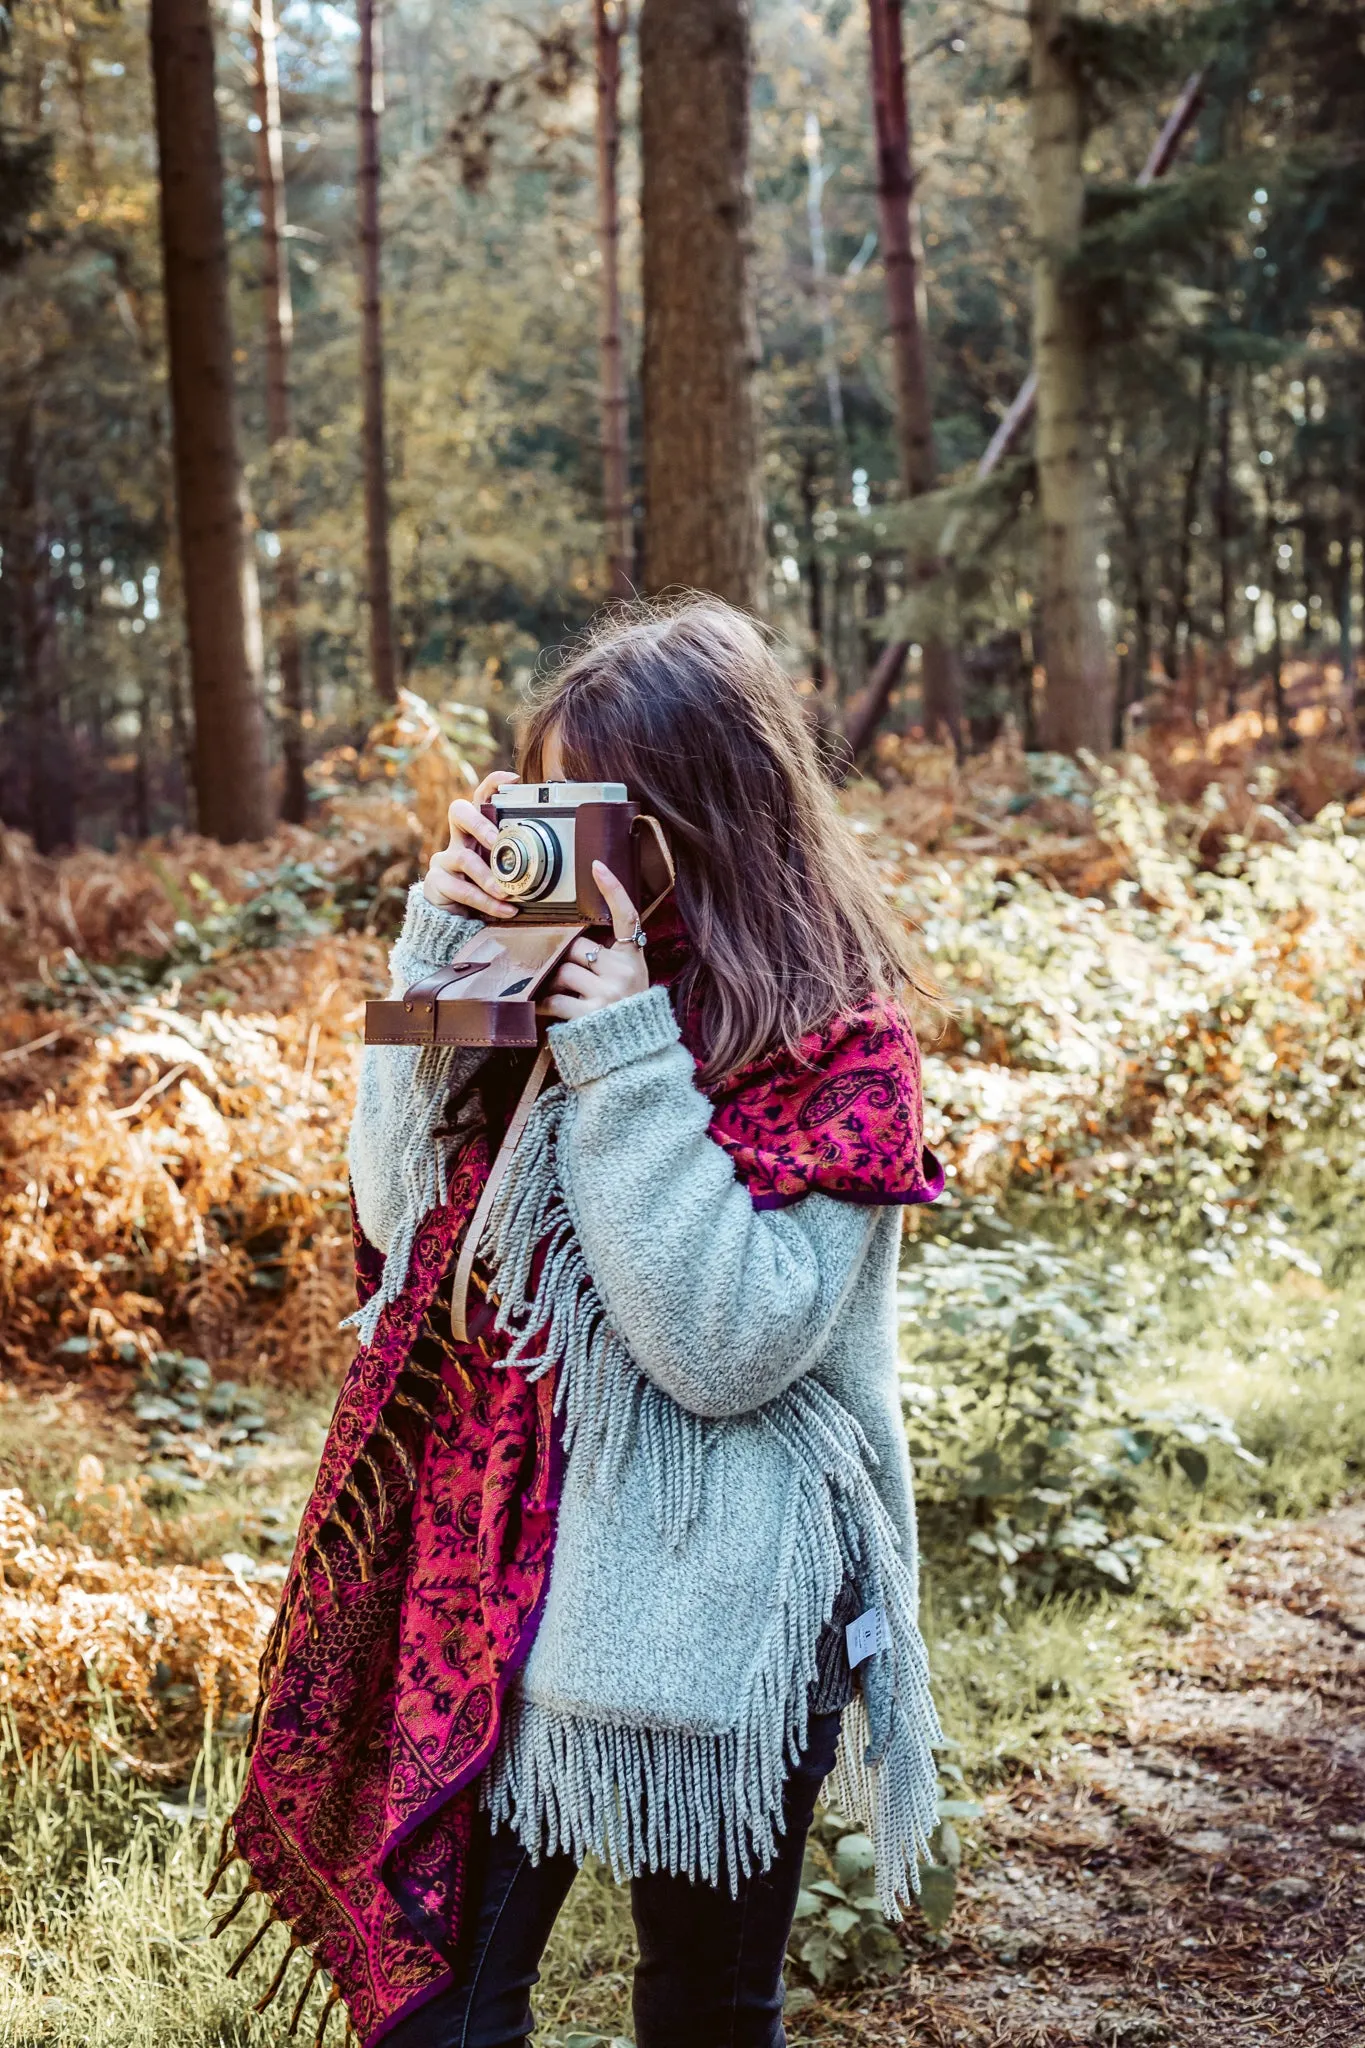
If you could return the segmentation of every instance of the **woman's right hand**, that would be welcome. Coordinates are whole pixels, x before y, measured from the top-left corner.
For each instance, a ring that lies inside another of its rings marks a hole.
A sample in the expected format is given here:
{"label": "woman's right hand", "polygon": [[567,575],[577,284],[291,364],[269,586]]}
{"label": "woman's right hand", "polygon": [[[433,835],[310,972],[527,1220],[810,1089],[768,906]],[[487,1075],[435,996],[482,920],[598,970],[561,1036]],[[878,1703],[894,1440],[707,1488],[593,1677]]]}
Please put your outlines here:
{"label": "woman's right hand", "polygon": [[438,907],[476,913],[480,918],[505,921],[516,915],[516,905],[507,901],[501,884],[494,877],[483,850],[493,847],[498,829],[481,815],[480,807],[499,788],[520,779],[511,771],[493,771],[483,779],[471,797],[457,799],[449,805],[449,845],[433,856],[422,885],[427,900]]}

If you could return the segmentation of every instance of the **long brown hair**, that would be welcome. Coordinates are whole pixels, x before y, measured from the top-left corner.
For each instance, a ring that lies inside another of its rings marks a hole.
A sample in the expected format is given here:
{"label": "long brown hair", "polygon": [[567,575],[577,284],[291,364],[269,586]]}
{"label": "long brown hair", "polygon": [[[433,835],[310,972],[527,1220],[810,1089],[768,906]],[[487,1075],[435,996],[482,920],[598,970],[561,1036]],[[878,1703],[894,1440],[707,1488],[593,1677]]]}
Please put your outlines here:
{"label": "long brown hair", "polygon": [[675,991],[680,1007],[699,1002],[705,1059],[701,1077],[712,1083],[864,1002],[872,990],[935,992],[915,971],[909,933],[882,894],[867,858],[837,809],[795,690],[756,623],[719,599],[689,594],[670,602],[613,607],[560,668],[536,685],[520,736],[521,774],[538,781],[549,734],[557,730],[567,777],[585,780],[618,779],[664,826],[676,863],[678,908],[695,953]]}

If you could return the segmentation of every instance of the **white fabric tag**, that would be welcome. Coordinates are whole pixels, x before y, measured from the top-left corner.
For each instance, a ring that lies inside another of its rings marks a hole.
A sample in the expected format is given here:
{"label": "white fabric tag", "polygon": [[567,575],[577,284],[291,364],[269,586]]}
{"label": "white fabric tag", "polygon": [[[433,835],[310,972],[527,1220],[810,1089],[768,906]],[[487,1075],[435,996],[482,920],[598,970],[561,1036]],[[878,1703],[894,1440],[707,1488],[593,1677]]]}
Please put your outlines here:
{"label": "white fabric tag", "polygon": [[884,1610],[879,1606],[867,1610],[845,1628],[850,1668],[855,1668],[870,1655],[890,1647],[890,1633]]}

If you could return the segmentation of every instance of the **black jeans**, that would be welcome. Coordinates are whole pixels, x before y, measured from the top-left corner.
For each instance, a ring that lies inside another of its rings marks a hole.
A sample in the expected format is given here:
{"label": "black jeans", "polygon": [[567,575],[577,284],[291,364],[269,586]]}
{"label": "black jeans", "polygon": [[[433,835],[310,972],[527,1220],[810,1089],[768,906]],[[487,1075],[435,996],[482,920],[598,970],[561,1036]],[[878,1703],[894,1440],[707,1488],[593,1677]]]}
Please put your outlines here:
{"label": "black jeans", "polygon": [[[741,1879],[734,1899],[724,1878],[718,1888],[661,1873],[632,1879],[631,1900],[639,1951],[632,1992],[636,2048],[784,2048],[782,1963],[799,1890],[805,1841],[820,1789],[834,1762],[841,1714],[811,1715],[808,1748],[788,1778],[778,1855],[767,1871]],[[534,1865],[509,1827],[482,1840],[482,1866],[458,1983],[411,2015],[388,2036],[384,2048],[523,2048],[533,2025],[529,1995],[551,1930],[577,1872],[572,1857],[557,1854]]]}

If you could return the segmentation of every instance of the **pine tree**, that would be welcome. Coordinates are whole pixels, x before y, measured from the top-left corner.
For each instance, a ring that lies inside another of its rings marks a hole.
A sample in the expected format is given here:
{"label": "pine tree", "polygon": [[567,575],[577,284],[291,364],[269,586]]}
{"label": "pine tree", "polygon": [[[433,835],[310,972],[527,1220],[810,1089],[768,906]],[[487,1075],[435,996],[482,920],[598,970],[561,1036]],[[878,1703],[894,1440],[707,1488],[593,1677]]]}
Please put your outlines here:
{"label": "pine tree", "polygon": [[613,596],[628,597],[633,585],[633,552],[628,459],[628,403],[621,312],[619,189],[621,50],[627,27],[626,0],[593,0],[595,79],[595,116],[599,247],[602,277],[599,332],[604,520],[606,528],[608,584]]}
{"label": "pine tree", "polygon": [[[932,491],[939,477],[929,377],[924,284],[904,53],[901,0],[869,0],[870,56],[876,149],[879,220],[895,366],[899,465],[902,489],[909,498]],[[922,715],[927,730],[934,735],[946,728],[958,752],[962,743],[961,679],[954,652],[939,634],[925,636],[922,651]],[[911,580],[922,580],[935,572],[931,560],[910,563]]]}
{"label": "pine tree", "polygon": [[298,624],[298,573],[294,549],[292,489],[290,485],[292,302],[285,237],[287,227],[274,0],[255,0],[251,22],[254,62],[254,98],[257,124],[257,172],[262,220],[267,442],[272,457],[273,515],[279,550],[275,563],[275,629],[282,701],[283,817],[299,824],[307,817],[308,793],[305,777],[303,664]]}
{"label": "pine tree", "polygon": [[1101,579],[1098,561],[1104,530],[1093,418],[1094,384],[1085,300],[1069,272],[1080,252],[1086,202],[1082,158],[1084,99],[1073,22],[1063,0],[1030,0],[1031,177],[1034,209],[1034,367],[1037,375],[1036,436],[1040,538],[1039,590],[1047,681],[1043,726],[1044,743],[1055,751],[1105,750],[1111,741],[1113,681],[1110,658],[1100,616]]}
{"label": "pine tree", "polygon": [[151,0],[150,33],[159,159],[163,269],[178,526],[195,722],[194,763],[199,829],[223,841],[264,836],[272,822],[262,690],[259,610],[237,439],[221,152],[215,94],[214,50],[209,0]]}
{"label": "pine tree", "polygon": [[753,382],[758,350],[751,270],[750,105],[752,54],[749,0],[644,0],[640,25],[644,336],[643,383],[645,521],[643,583],[651,591],[679,584],[706,589],[739,604],[756,608],[763,599],[764,537]]}
{"label": "pine tree", "polygon": [[377,0],[359,0],[358,107],[359,117],[358,190],[361,294],[363,430],[367,586],[372,687],[381,700],[393,702],[398,694],[392,604],[385,406],[381,258],[379,123],[383,104],[381,31]]}

